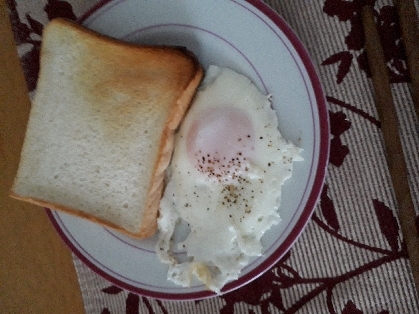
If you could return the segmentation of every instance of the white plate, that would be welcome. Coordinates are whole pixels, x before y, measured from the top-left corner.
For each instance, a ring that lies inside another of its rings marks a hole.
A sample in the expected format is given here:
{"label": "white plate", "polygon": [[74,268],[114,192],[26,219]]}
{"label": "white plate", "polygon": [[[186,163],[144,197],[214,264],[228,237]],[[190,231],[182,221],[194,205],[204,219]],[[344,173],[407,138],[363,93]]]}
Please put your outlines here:
{"label": "white plate", "polygon": [[[271,9],[260,1],[204,1],[200,0],[170,1],[120,0],[102,2],[80,20],[84,25],[101,33],[127,41],[149,44],[167,44],[185,46],[195,53],[204,67],[213,64],[229,67],[249,77],[263,93],[273,95],[273,105],[278,114],[280,130],[285,137],[304,149],[303,157],[306,161],[296,163],[292,178],[285,182],[280,210],[282,222],[268,231],[263,238],[264,255],[256,258],[244,269],[239,279],[226,285],[222,292],[231,291],[249,282],[267,270],[282,257],[298,237],[312,214],[324,181],[329,149],[329,130],[327,110],[319,81],[308,55],[300,42],[286,23]],[[160,263],[154,251],[156,237],[142,241],[132,239],[87,221],[76,218],[63,213],[47,211],[57,230],[76,255],[96,272],[117,285],[140,294],[162,299],[183,300],[200,299],[214,295],[199,283],[189,288],[178,287],[166,279],[167,267]]]}

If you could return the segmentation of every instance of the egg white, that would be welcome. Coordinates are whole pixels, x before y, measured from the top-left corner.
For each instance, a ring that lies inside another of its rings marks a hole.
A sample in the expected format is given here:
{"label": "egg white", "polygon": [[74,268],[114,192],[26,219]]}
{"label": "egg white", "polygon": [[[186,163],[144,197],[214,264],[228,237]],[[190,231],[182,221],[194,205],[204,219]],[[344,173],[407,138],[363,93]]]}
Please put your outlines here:
{"label": "egg white", "polygon": [[[244,76],[229,69],[209,66],[204,81],[175,139],[175,147],[171,163],[168,170],[167,184],[160,206],[160,213],[158,224],[160,233],[156,251],[161,261],[169,265],[168,279],[183,286],[189,286],[194,275],[210,289],[218,293],[226,283],[239,277],[241,271],[248,263],[251,256],[262,255],[261,237],[271,226],[280,222],[279,209],[281,193],[281,186],[291,175],[294,161],[302,160],[299,148],[284,139],[279,132],[276,112],[272,109],[269,97],[264,95]],[[173,243],[172,239],[175,229],[180,221],[186,223],[191,229],[185,240]],[[179,261],[173,254],[173,247],[176,243],[179,250],[185,250],[189,260]],[[223,132],[231,118],[231,131]],[[216,150],[217,142],[225,152]]]}

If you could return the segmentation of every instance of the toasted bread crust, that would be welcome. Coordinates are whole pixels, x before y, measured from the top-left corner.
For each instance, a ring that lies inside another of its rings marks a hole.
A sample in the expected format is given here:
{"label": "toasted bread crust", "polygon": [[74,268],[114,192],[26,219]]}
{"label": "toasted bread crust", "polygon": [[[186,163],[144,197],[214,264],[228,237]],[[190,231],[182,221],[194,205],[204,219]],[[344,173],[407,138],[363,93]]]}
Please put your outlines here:
{"label": "toasted bread crust", "polygon": [[[66,212],[117,230],[131,236],[138,238],[145,238],[153,235],[157,228],[157,216],[164,183],[164,173],[170,161],[173,148],[173,140],[174,134],[189,106],[196,90],[203,76],[203,70],[195,56],[184,48],[167,46],[141,46],[120,41],[94,32],[65,19],[55,19],[45,27],[44,32],[53,32],[58,27],[63,27],[77,33],[81,40],[89,42],[92,46],[99,45],[97,53],[109,55],[111,60],[115,60],[120,67],[128,67],[138,61],[138,53],[149,62],[154,62],[157,68],[163,68],[161,59],[167,57],[171,59],[165,63],[178,62],[177,69],[171,71],[177,73],[174,77],[179,77],[175,80],[165,81],[163,85],[170,90],[172,104],[167,115],[158,145],[159,149],[156,160],[151,162],[152,170],[151,182],[143,182],[149,186],[144,208],[138,208],[143,212],[140,226],[138,226],[138,232],[131,232],[110,221],[96,217],[77,208],[63,205],[35,195],[27,195],[17,192],[19,183],[18,175],[9,195],[14,198],[48,208]],[[40,79],[42,76],[42,63],[46,51],[41,49],[41,68]],[[112,84],[117,84],[118,77],[113,82],[110,76],[109,86],[112,90]],[[139,84],[138,79],[134,77],[131,84]],[[99,92],[93,97],[107,97]],[[113,55],[116,48],[119,55]],[[31,156],[21,156],[22,160]],[[111,130],[108,136],[113,136]]]}
{"label": "toasted bread crust", "polygon": [[117,225],[110,222],[86,213],[75,208],[67,207],[62,205],[39,199],[30,197],[26,197],[16,194],[12,190],[9,194],[9,196],[15,199],[27,202],[39,206],[43,207],[46,209],[59,211],[83,218],[95,223],[102,225],[102,226],[111,228],[132,237],[139,238],[144,238],[154,235],[151,232],[152,228],[147,229],[144,231],[140,230],[140,232],[136,233],[132,233],[124,229]]}
{"label": "toasted bread crust", "polygon": [[162,136],[159,152],[159,157],[155,167],[153,183],[148,194],[147,208],[143,218],[144,221],[149,221],[149,223],[144,223],[142,230],[144,233],[152,235],[157,228],[157,216],[160,200],[163,192],[165,171],[170,162],[174,144],[174,134],[181,121],[188,109],[197,88],[202,78],[203,73],[202,70],[197,72],[197,74],[188,86],[182,95],[177,101],[177,105],[172,112],[167,121],[165,130]]}

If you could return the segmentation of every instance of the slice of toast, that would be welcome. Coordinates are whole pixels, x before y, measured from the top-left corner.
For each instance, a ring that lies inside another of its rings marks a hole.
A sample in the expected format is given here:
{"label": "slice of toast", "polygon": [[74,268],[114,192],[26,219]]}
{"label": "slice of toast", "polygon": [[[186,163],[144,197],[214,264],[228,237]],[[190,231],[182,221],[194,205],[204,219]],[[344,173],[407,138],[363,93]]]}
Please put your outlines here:
{"label": "slice of toast", "polygon": [[99,34],[64,19],[55,19],[44,28],[40,69],[35,97],[32,106],[18,171],[11,192],[12,197],[53,209],[62,210],[119,230],[138,238],[149,237],[155,233],[158,208],[163,186],[164,172],[169,163],[173,147],[173,135],[186,111],[203,76],[203,70],[194,55],[184,48],[161,46],[140,46],[119,41]]}

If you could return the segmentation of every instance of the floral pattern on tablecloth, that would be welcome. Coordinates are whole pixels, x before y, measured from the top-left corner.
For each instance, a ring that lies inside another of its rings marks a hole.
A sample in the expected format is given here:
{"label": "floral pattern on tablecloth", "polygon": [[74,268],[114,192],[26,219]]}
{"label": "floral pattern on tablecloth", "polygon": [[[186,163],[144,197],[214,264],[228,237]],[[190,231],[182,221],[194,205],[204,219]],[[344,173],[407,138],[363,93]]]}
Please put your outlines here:
{"label": "floral pattern on tablecloth", "polygon": [[[369,80],[369,70],[365,52],[360,10],[364,0],[272,0],[267,2],[292,26],[307,48],[316,66],[324,88],[329,109],[331,132],[331,149],[327,178],[317,207],[306,229],[291,250],[270,270],[246,286],[222,296],[200,301],[171,302],[144,297],[117,287],[91,271],[74,255],[74,260],[87,313],[250,313],[300,313],[361,314],[418,313],[418,296],[414,286],[407,253],[396,214],[396,207],[384,154],[384,150]],[[375,4],[377,19],[396,102],[403,125],[402,133],[413,195],[419,195],[418,167],[419,123],[414,115],[408,87],[409,79],[396,11],[389,1],[368,0],[369,4]],[[39,66],[39,54],[43,25],[53,18],[58,16],[76,20],[98,2],[74,0],[69,1],[53,0],[36,1],[7,0],[18,51],[29,91],[35,90]],[[416,211],[419,206],[416,198]]]}

